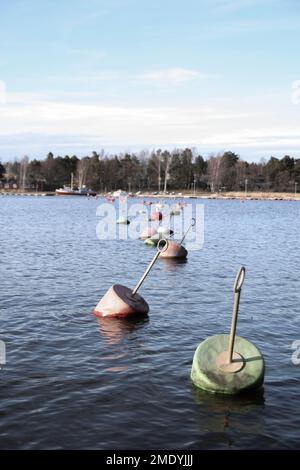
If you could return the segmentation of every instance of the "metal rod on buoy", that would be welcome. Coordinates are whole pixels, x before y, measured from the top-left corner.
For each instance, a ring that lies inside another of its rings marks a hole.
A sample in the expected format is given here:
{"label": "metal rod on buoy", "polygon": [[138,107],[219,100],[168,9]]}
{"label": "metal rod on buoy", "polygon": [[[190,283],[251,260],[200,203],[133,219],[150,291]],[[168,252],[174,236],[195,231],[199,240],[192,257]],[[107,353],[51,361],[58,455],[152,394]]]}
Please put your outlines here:
{"label": "metal rod on buoy", "polygon": [[230,335],[226,334],[216,335],[210,337],[204,340],[197,348],[194,356],[191,374],[192,381],[197,387],[210,392],[234,395],[247,390],[257,390],[263,385],[264,375],[264,360],[262,355],[258,349],[249,341],[239,336],[235,335],[240,297],[242,285],[245,277],[245,267],[242,266],[237,274],[233,288],[234,294],[234,303]]}
{"label": "metal rod on buoy", "polygon": [[186,236],[191,228],[192,227],[194,226],[196,222],[195,218],[193,218],[192,217],[191,222],[188,228],[180,242],[180,246],[182,244]]}
{"label": "metal rod on buoy", "polygon": [[[132,295],[135,295],[147,276],[150,271],[161,253],[165,251],[168,247],[168,241],[165,239],[163,238],[159,240],[157,244],[157,251],[155,255],[149,265],[145,272],[135,287],[132,292]],[[161,248],[160,246],[161,242],[164,242],[163,246]]]}
{"label": "metal rod on buoy", "polygon": [[233,290],[234,292],[234,298],[233,313],[232,317],[230,335],[229,339],[228,354],[228,360],[229,364],[232,363],[233,359],[234,342],[235,342],[236,329],[238,314],[241,290],[245,277],[245,271],[246,271],[244,266],[242,266],[237,274],[234,284]]}

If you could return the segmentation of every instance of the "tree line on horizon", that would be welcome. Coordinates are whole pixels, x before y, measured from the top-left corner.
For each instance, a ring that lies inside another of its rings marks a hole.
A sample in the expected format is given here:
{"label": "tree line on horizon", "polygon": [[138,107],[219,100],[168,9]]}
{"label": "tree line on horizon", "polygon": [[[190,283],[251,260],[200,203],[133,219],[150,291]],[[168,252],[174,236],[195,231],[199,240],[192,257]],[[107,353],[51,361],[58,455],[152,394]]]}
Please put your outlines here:
{"label": "tree line on horizon", "polygon": [[185,149],[145,151],[134,153],[105,154],[103,150],[99,153],[95,151],[89,156],[79,158],[75,155],[71,156],[55,156],[50,152],[45,159],[30,159],[26,156],[19,160],[0,164],[0,188],[16,188],[26,190],[32,190],[51,191],[70,184],[72,173],[75,186],[80,187],[85,186],[96,191],[107,192],[120,189],[130,192],[141,190],[148,191],[198,190],[207,191],[241,191],[246,189],[250,191],[274,191],[289,192],[297,190],[297,186],[300,182],[300,159],[296,159],[287,155],[280,159],[273,156],[268,160],[262,160],[258,163],[249,163],[243,160],[235,152],[227,151],[221,154],[213,155],[206,159],[192,148]]}

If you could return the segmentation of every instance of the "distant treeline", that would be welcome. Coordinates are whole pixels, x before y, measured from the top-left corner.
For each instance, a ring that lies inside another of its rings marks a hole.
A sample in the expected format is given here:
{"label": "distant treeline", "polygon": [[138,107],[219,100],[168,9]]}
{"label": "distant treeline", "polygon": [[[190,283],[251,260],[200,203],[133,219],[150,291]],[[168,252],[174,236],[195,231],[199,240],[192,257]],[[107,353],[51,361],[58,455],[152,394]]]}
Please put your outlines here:
{"label": "distant treeline", "polygon": [[76,156],[55,156],[50,152],[45,159],[37,159],[29,160],[27,156],[17,161],[0,164],[0,187],[52,191],[65,185],[70,185],[72,172],[74,179],[74,185],[79,187],[85,185],[90,188],[99,191],[109,191],[121,189],[131,192],[141,190],[158,191],[189,190],[228,191],[254,190],[271,191],[294,191],[300,181],[300,160],[286,155],[280,159],[272,157],[267,161],[263,160],[259,163],[248,163],[244,161],[236,154],[230,151],[210,157],[205,159],[191,148],[181,150],[167,151],[157,150],[150,152],[145,151],[137,153],[124,153],[109,155],[102,151],[80,159]]}

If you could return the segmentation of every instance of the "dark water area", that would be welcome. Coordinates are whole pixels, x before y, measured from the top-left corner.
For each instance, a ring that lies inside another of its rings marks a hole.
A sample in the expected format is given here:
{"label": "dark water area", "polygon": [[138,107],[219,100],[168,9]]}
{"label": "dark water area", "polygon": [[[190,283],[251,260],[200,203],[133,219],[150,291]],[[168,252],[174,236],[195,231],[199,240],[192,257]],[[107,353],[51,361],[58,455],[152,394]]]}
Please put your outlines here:
{"label": "dark water area", "polygon": [[[291,201],[241,201],[220,200],[192,201],[205,205],[205,241],[202,250],[190,251],[187,263],[166,263],[159,259],[140,291],[151,307],[149,316],[130,319],[98,319],[90,313],[101,297],[114,282],[134,287],[155,252],[137,240],[99,240],[96,235],[96,210],[101,201],[88,198],[0,197],[0,339],[6,343],[6,363],[0,371],[0,449],[183,449],[294,449],[300,446],[300,366],[291,362],[293,341],[300,340],[300,292],[299,279],[300,203]],[[208,336],[229,332],[232,307],[232,286],[238,267],[246,265],[247,273],[242,293],[237,333],[253,342],[263,353],[266,363],[265,383],[262,392],[234,398],[210,395],[195,388],[189,379],[194,350]]]}

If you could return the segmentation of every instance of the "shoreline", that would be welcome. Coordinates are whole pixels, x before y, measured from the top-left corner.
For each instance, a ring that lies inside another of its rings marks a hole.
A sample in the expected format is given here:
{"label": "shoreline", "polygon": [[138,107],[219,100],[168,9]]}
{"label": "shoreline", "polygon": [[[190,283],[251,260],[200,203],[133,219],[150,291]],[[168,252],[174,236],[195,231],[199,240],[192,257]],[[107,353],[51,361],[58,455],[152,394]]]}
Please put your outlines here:
{"label": "shoreline", "polygon": [[190,192],[180,192],[175,194],[163,194],[143,193],[135,197],[148,197],[161,199],[164,198],[175,199],[179,198],[194,199],[209,199],[232,200],[277,200],[296,201],[300,201],[300,193],[294,194],[296,193],[268,192],[248,192],[246,196],[244,192],[224,192],[220,193],[196,192],[195,194]]}
{"label": "shoreline", "polygon": [[[156,194],[149,192],[144,192],[139,194],[135,194],[130,197],[141,198],[166,199],[178,199],[182,198],[187,199],[209,199],[232,200],[269,200],[300,201],[300,193],[266,192],[247,192],[247,195],[243,192],[224,192],[220,193],[196,192],[194,193],[186,191],[178,192],[174,194],[163,194],[165,193]],[[45,196],[56,196],[54,192],[46,192],[42,191],[36,192],[12,190],[8,191],[0,190],[0,196],[34,196],[38,197]],[[97,197],[106,197],[109,193],[101,193],[97,193]]]}

